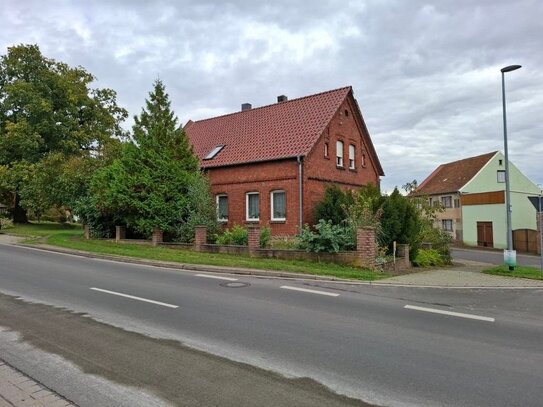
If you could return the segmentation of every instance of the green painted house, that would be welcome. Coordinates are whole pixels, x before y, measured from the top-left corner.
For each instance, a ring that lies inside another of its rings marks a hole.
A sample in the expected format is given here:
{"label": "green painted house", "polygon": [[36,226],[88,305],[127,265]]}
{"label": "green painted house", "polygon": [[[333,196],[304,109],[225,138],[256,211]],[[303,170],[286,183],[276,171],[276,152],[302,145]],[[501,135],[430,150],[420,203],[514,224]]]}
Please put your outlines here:
{"label": "green painted house", "polygon": [[[426,195],[432,204],[441,204],[445,210],[438,215],[437,226],[450,233],[454,240],[472,246],[492,247],[503,249],[507,248],[505,194],[505,158],[500,151],[493,152],[441,165],[417,187],[415,195]],[[510,162],[510,174],[512,217],[512,226],[514,237],[514,248],[519,251],[530,252],[537,252],[537,231],[536,210],[526,197],[531,196],[538,196],[542,190],[524,175],[515,165]]]}

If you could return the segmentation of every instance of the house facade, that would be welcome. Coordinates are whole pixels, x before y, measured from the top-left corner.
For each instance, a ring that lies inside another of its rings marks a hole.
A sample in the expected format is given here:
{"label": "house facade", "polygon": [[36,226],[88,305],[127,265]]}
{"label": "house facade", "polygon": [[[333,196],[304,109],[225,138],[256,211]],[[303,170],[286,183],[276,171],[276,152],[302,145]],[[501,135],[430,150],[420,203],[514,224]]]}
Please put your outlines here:
{"label": "house facade", "polygon": [[[505,158],[501,152],[493,152],[441,165],[426,179],[418,187],[415,194],[427,196],[431,204],[441,204],[445,211],[438,213],[436,225],[451,234],[454,240],[472,246],[491,247],[503,249],[507,248],[507,226],[505,200]],[[535,240],[537,226],[535,209],[527,197],[541,194],[539,187],[527,178],[514,164],[509,162],[509,172],[511,191],[512,225],[514,236],[514,248],[524,251],[524,247],[529,245],[522,241],[532,235]]]}
{"label": "house facade", "polygon": [[338,89],[292,100],[280,95],[276,104],[256,108],[244,103],[240,112],[209,119],[187,123],[185,130],[203,169],[208,174],[217,206],[218,219],[227,227],[252,224],[271,227],[272,235],[296,235],[304,224],[314,224],[313,211],[316,204],[322,200],[326,186],[333,183],[347,189],[356,189],[371,183],[379,185],[383,171],[351,87]]}

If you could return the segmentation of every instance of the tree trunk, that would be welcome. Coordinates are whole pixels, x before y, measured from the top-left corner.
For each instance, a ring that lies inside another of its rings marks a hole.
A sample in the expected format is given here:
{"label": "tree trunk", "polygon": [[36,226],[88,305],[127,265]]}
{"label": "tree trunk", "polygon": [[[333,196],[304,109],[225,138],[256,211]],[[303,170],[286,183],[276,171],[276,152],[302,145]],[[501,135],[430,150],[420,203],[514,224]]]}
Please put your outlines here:
{"label": "tree trunk", "polygon": [[14,206],[12,210],[13,218],[13,222],[16,223],[28,223],[27,213],[25,209],[20,206],[20,197],[18,193],[16,193],[15,196],[15,202]]}

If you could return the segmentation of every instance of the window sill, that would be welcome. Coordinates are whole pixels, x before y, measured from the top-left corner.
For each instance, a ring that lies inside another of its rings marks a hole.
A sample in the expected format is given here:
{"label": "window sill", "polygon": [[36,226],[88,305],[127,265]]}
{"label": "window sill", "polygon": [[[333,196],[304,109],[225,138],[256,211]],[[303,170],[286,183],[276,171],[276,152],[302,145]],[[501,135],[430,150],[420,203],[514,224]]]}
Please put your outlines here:
{"label": "window sill", "polygon": [[217,219],[217,222],[222,223],[228,223],[228,219]]}
{"label": "window sill", "polygon": [[357,172],[359,171],[355,168],[349,168],[349,171],[353,172]]}
{"label": "window sill", "polygon": [[286,219],[273,219],[269,222],[272,224],[284,224],[286,223]]}
{"label": "window sill", "polygon": [[259,223],[260,221],[260,219],[249,219],[251,220],[246,220],[245,223],[248,224],[252,224]]}
{"label": "window sill", "polygon": [[336,165],[336,168],[340,170],[345,170],[345,167]]}

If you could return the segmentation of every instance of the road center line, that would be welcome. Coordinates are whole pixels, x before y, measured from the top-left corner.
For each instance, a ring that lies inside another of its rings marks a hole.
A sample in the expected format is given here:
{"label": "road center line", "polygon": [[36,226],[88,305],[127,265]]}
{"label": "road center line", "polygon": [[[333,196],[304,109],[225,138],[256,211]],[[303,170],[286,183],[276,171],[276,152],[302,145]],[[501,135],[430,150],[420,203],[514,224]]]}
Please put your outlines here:
{"label": "road center line", "polygon": [[177,307],[179,306],[148,299],[121,293],[107,290],[93,287],[89,289],[92,290],[110,294],[119,296],[132,299],[150,303],[157,305],[159,305],[171,308],[179,308]]}
{"label": "road center line", "polygon": [[196,274],[196,276],[200,277],[216,279],[231,281],[237,281],[238,279],[236,278],[226,277],[214,275],[208,274]]}
{"label": "road center line", "polygon": [[279,288],[290,290],[305,292],[310,293],[323,295],[335,297],[339,296],[340,294],[321,291],[301,288],[289,286],[282,286]]}
{"label": "road center line", "polygon": [[469,314],[454,312],[436,309],[430,308],[421,307],[409,305],[405,305],[404,308],[407,309],[416,310],[420,311],[433,313],[446,315],[465,318],[470,319],[479,320],[489,322],[495,322],[494,318]]}

